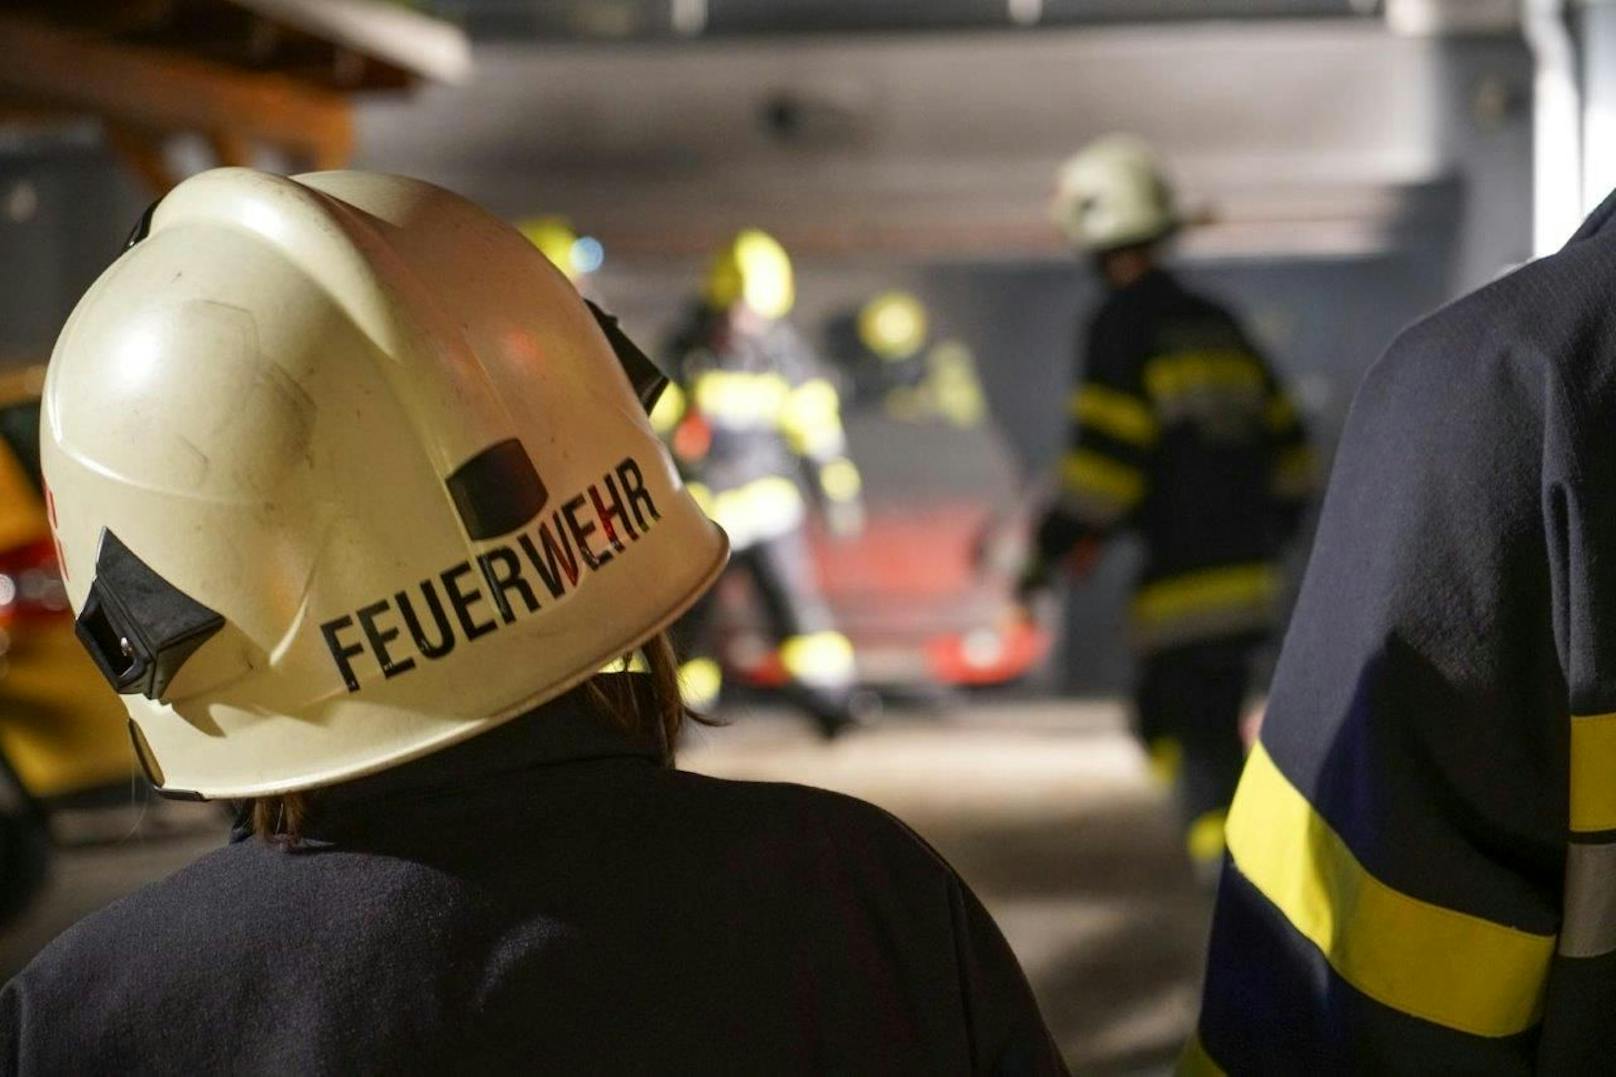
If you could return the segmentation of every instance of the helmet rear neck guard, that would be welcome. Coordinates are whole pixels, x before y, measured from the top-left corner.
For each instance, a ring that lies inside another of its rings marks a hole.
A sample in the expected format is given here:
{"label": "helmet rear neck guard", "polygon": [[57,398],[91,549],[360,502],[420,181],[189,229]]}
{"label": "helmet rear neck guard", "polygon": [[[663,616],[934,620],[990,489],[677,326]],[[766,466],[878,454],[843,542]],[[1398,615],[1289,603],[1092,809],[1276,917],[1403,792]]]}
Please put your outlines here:
{"label": "helmet rear neck guard", "polygon": [[398,177],[329,172],[290,179],[224,168],[182,183],[151,214],[147,233],[104,274],[76,308],[57,345],[45,389],[43,459],[69,593],[86,644],[127,704],[141,757],[165,793],[236,798],[309,788],[367,774],[451,744],[562,693],[664,627],[703,592],[724,564],[726,541],[685,492],[646,420],[661,377],[605,314],[591,308],[518,232],[449,193]]}

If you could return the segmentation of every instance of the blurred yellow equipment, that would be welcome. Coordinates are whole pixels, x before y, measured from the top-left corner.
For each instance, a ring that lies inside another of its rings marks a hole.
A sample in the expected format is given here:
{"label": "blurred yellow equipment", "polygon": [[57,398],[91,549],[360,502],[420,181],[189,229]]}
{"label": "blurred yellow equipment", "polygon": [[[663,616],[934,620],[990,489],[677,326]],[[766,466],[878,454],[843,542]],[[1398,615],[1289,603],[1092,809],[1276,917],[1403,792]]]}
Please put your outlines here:
{"label": "blurred yellow equipment", "polygon": [[873,298],[860,310],[857,326],[860,341],[871,353],[884,360],[896,362],[910,358],[918,352],[926,340],[928,329],[927,313],[923,305],[914,295],[900,291],[887,291]]}
{"label": "blurred yellow equipment", "polygon": [[705,282],[704,299],[709,307],[722,311],[741,301],[758,315],[772,320],[782,318],[791,311],[795,300],[793,268],[788,253],[773,237],[758,229],[745,229],[737,234],[715,257]]}
{"label": "blurred yellow equipment", "polygon": [[1156,155],[1145,142],[1131,135],[1115,134],[1095,140],[1071,158],[1060,169],[1050,215],[1079,249],[1100,251],[1158,240],[1173,231],[1179,223],[1172,192]]}
{"label": "blurred yellow equipment", "polygon": [[43,368],[36,365],[0,376],[0,751],[30,796],[47,799],[128,782],[134,765],[123,707],[76,639],[72,616],[61,580],[38,477],[37,436]]}
{"label": "blurred yellow equipment", "polygon": [[522,221],[518,226],[523,235],[554,265],[573,283],[596,266],[586,266],[585,252],[579,249],[582,241],[566,217],[549,215]]}

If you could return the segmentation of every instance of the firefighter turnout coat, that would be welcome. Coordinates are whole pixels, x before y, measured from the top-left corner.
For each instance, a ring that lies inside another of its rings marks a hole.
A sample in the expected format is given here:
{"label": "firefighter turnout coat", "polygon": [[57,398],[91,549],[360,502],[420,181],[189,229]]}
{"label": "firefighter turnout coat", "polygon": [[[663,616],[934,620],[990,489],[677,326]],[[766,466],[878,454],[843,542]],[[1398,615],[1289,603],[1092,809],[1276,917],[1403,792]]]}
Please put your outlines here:
{"label": "firefighter turnout coat", "polygon": [[302,844],[286,849],[244,837],[75,925],[0,991],[0,1073],[799,1073],[832,1072],[1055,1074],[1065,1072],[1019,967],[991,918],[945,862],[893,817],[858,800],[800,786],[722,781],[671,769],[664,745],[636,740],[589,705],[587,688],[411,764],[323,791]]}
{"label": "firefighter turnout coat", "polygon": [[1260,743],[1247,764],[1228,824],[1228,846],[1193,1068],[1238,1072],[1578,1073],[1608,1071],[1616,1057],[1616,443],[1616,228],[1609,199],[1562,252],[1518,270],[1406,331],[1366,378],[1351,411],[1298,608],[1286,639]]}
{"label": "firefighter turnout coat", "polygon": [[1061,465],[1059,498],[1037,531],[1038,558],[1049,565],[1086,540],[1103,538],[1118,528],[1135,527],[1144,537],[1147,557],[1131,612],[1135,644],[1144,652],[1231,638],[1262,639],[1274,626],[1279,586],[1274,558],[1313,490],[1313,460],[1296,409],[1270,368],[1228,311],[1186,290],[1168,272],[1156,268],[1137,281],[1110,293],[1089,326],[1080,380],[1070,400],[1073,439]]}

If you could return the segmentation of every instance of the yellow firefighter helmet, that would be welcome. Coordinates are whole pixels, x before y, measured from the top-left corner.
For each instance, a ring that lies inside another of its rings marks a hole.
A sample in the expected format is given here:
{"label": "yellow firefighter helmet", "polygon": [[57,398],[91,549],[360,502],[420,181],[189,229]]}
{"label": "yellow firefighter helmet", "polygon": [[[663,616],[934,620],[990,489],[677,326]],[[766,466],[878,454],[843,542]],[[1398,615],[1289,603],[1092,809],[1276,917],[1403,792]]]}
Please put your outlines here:
{"label": "yellow firefighter helmet", "polygon": [[790,257],[780,243],[767,233],[757,229],[745,229],[735,235],[719,252],[710,266],[704,289],[704,299],[714,309],[726,309],[740,302],[765,318],[778,319],[788,314],[795,303],[794,274]]}

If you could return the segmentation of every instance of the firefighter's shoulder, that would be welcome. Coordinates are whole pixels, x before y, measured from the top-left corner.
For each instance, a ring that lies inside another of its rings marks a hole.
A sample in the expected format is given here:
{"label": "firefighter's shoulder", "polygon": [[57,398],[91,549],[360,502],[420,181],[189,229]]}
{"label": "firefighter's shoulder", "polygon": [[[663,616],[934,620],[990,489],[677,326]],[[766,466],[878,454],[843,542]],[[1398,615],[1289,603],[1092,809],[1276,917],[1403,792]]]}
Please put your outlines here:
{"label": "firefighter's shoulder", "polygon": [[853,796],[795,783],[714,778],[681,770],[661,774],[660,780],[682,791],[673,799],[682,800],[681,811],[715,811],[729,821],[723,828],[733,842],[756,846],[761,856],[782,869],[793,861],[818,862],[828,854],[855,871],[876,869],[886,880],[921,886],[952,884],[956,877],[948,863],[907,825],[885,809]]}
{"label": "firefighter's shoulder", "polygon": [[1401,332],[1384,357],[1372,367],[1364,386],[1389,382],[1414,393],[1412,400],[1442,401],[1490,392],[1495,400],[1510,396],[1510,389],[1525,389],[1534,397],[1540,389],[1560,390],[1588,400],[1616,401],[1616,349],[1596,345],[1616,334],[1616,305],[1608,300],[1616,281],[1616,231],[1600,231],[1551,255],[1521,265],[1480,288],[1446,304]]}

